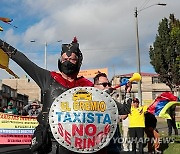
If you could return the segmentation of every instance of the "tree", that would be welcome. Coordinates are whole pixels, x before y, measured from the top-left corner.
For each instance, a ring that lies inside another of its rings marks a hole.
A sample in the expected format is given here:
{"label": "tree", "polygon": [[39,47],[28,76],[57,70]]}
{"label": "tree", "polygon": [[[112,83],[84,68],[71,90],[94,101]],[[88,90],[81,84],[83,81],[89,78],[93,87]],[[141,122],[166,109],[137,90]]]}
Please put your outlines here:
{"label": "tree", "polygon": [[169,19],[165,18],[159,23],[158,32],[154,41],[153,46],[150,46],[149,56],[151,61],[150,62],[153,66],[155,70],[155,72],[159,74],[159,78],[161,82],[165,83],[170,88],[172,92],[176,89],[173,88],[179,88],[180,86],[180,21],[174,17],[174,14],[170,14],[170,15]]}

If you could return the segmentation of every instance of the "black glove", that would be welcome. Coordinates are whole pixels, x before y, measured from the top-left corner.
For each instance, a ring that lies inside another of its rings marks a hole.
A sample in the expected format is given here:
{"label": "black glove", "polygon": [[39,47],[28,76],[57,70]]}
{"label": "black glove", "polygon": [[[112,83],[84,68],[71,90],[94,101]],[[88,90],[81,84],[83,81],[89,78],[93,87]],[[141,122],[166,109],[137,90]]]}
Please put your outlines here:
{"label": "black glove", "polygon": [[16,49],[7,43],[3,41],[0,39],[0,48],[11,58],[13,54],[14,56],[17,51],[17,49]]}

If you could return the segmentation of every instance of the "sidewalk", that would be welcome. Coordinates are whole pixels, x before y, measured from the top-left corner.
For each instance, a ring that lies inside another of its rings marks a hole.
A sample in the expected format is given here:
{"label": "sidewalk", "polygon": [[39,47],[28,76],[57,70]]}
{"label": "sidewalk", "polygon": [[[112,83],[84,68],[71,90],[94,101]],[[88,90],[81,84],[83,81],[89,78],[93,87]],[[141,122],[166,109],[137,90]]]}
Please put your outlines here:
{"label": "sidewalk", "polygon": [[167,124],[166,119],[161,118],[157,117],[156,116],[157,120],[157,127],[156,127],[160,134],[163,135],[163,136],[168,134],[168,128]]}
{"label": "sidewalk", "polygon": [[[166,135],[164,136],[168,135],[168,128],[166,119],[161,118],[157,117],[156,116],[157,120],[157,128],[160,134],[163,136]],[[180,121],[180,117],[176,117],[176,121]],[[180,129],[178,129],[178,133],[180,134]],[[174,134],[174,131],[173,132]]]}

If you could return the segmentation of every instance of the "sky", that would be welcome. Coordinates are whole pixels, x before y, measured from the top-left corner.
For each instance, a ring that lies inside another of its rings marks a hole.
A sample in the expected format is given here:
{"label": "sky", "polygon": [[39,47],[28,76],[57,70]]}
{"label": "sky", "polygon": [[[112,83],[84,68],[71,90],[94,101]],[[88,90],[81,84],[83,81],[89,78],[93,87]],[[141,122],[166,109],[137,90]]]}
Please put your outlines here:
{"label": "sky", "polygon": [[[177,19],[180,19],[180,0],[100,0],[7,0],[0,0],[0,17],[7,17],[13,19],[12,25],[1,22],[0,23],[4,30],[3,32],[0,32],[0,38],[6,41],[25,54],[28,58],[41,67],[44,67],[44,57],[45,43],[47,43],[47,69],[53,71],[58,71],[57,63],[60,53],[62,44],[71,42],[75,35],[78,39],[83,56],[83,63],[81,69],[93,69],[108,68],[108,76],[110,79],[115,75],[137,72],[137,66],[136,61],[137,57],[136,52],[136,33],[134,12],[136,6],[138,11],[138,30],[139,36],[141,72],[150,73],[155,73],[149,58],[149,48],[155,40],[159,24],[164,17],[169,18],[169,14],[174,14]],[[21,77],[27,74],[15,63],[11,59],[8,67]],[[13,77],[0,68],[0,79],[10,78]],[[166,3],[166,6],[158,6],[157,3]],[[19,27],[17,28],[11,26],[13,25]],[[35,39],[35,42],[30,42]]]}

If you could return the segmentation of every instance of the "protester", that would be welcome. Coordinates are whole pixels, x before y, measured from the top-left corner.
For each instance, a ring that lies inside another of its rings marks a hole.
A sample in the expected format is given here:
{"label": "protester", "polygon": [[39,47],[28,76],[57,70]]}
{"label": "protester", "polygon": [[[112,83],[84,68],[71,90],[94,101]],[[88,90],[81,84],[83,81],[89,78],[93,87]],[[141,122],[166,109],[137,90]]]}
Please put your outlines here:
{"label": "protester", "polygon": [[[114,98],[115,93],[113,91],[113,87],[112,89],[111,84],[108,79],[106,74],[104,73],[99,72],[94,78],[94,87],[107,92]],[[119,125],[117,125],[117,128],[115,133],[113,137],[110,142],[110,143],[107,147],[107,154],[119,154],[121,150],[121,145],[116,141],[121,141],[119,140],[121,137],[119,129]],[[122,104],[118,102],[116,102],[116,103],[118,107],[119,115],[123,114],[127,114],[130,113],[131,101],[131,99],[130,99]],[[128,83],[125,88],[126,90],[126,95],[127,93],[128,97],[132,87],[131,84],[132,83]]]}
{"label": "protester", "polygon": [[[49,111],[50,107],[53,102],[57,97],[68,89],[76,87],[93,86],[93,83],[83,77],[76,77],[79,71],[81,66],[83,57],[81,52],[79,48],[79,45],[76,38],[69,44],[62,44],[62,51],[58,63],[59,73],[46,70],[39,67],[31,61],[22,53],[5,42],[0,39],[0,48],[13,60],[21,67],[25,70],[25,71],[38,85],[41,89],[42,95],[41,101],[43,105],[42,111],[37,117],[39,124],[36,128],[33,136],[31,148],[34,154],[71,154],[76,153],[67,149],[59,144],[55,139],[51,138],[51,132],[48,119]],[[96,153],[101,154],[99,153],[105,154],[100,150]]]}
{"label": "protester", "polygon": [[159,140],[159,136],[160,136],[156,128],[157,124],[157,120],[155,116],[156,115],[151,114],[153,113],[147,112],[146,111],[145,118],[145,132],[148,138],[148,153],[151,154],[152,154],[158,151],[159,145],[160,147]]}
{"label": "protester", "polygon": [[30,105],[31,109],[28,111],[28,115],[31,116],[38,116],[41,111],[40,105],[36,102],[35,101],[31,104]]}
{"label": "protester", "polygon": [[18,111],[13,107],[13,103],[11,102],[9,102],[8,105],[7,109],[3,112],[5,113],[18,115]]}
{"label": "protester", "polygon": [[130,145],[128,140],[129,134],[129,130],[128,132],[129,126],[129,122],[128,115],[121,115],[122,123],[123,138],[123,151],[130,151]]}
{"label": "protester", "polygon": [[171,118],[167,119],[168,131],[168,135],[171,136],[172,134],[172,127],[174,130],[175,135],[178,135],[178,130],[176,126],[175,116],[175,112],[176,106],[174,105],[170,107],[167,112],[170,116],[170,117]]}
{"label": "protester", "polygon": [[23,115],[36,116],[38,116],[40,113],[42,109],[41,107],[41,103],[40,105],[37,101],[33,101],[32,103],[28,103],[25,107],[24,105],[23,111]]}
{"label": "protester", "polygon": [[143,150],[144,136],[145,120],[145,114],[147,110],[147,106],[139,106],[139,100],[136,98],[134,98],[131,106],[131,111],[129,115],[128,113],[129,123],[129,135],[131,139],[132,143],[132,153],[136,154],[136,143],[140,144],[139,145],[139,152],[140,154],[144,153]]}

